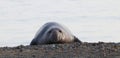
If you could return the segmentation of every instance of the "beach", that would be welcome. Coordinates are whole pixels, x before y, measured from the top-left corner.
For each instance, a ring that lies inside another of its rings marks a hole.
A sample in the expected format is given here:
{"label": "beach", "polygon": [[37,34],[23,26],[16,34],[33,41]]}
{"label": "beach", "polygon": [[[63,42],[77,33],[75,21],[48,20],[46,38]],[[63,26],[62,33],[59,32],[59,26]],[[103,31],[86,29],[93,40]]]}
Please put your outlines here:
{"label": "beach", "polygon": [[55,44],[39,45],[32,45],[34,46],[26,45],[27,46],[22,45],[14,47],[1,47],[0,50],[1,54],[0,52],[0,58],[119,58],[120,56],[120,43],[111,43],[113,42],[109,43],[101,42],[95,43],[91,43],[85,42],[81,44],[82,43],[77,43],[78,42],[74,43],[60,44]]}

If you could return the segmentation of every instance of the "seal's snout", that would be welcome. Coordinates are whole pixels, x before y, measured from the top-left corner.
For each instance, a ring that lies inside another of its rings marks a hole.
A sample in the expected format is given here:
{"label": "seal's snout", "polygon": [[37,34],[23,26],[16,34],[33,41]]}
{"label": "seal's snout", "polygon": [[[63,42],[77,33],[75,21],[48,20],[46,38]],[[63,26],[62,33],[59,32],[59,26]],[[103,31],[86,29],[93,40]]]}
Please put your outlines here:
{"label": "seal's snout", "polygon": [[54,28],[50,30],[49,33],[51,36],[51,38],[55,40],[55,41],[59,41],[59,40],[61,36],[59,36],[63,33],[62,32],[60,29]]}

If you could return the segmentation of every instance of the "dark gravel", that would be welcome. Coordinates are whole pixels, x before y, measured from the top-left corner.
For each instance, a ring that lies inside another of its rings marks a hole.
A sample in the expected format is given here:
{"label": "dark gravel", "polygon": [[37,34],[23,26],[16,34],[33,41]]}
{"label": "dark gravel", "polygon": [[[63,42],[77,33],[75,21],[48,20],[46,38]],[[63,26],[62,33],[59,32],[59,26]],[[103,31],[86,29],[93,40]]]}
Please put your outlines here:
{"label": "dark gravel", "polygon": [[120,43],[106,43],[102,42],[96,43],[89,43],[85,42],[81,44],[80,43],[76,43],[62,44],[53,44],[45,45],[29,46],[25,46],[21,45],[16,47],[1,47],[0,50],[0,58],[120,58]]}

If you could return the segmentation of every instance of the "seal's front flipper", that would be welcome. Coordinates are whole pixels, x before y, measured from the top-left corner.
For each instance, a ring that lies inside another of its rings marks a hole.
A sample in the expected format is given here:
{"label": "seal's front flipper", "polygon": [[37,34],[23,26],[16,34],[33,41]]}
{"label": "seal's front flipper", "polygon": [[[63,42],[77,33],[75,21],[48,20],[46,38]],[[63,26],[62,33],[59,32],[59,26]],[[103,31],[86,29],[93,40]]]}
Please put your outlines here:
{"label": "seal's front flipper", "polygon": [[31,45],[37,45],[36,41],[35,40],[34,38],[30,44]]}
{"label": "seal's front flipper", "polygon": [[74,35],[74,42],[77,42],[82,43],[82,41],[81,41],[76,37]]}

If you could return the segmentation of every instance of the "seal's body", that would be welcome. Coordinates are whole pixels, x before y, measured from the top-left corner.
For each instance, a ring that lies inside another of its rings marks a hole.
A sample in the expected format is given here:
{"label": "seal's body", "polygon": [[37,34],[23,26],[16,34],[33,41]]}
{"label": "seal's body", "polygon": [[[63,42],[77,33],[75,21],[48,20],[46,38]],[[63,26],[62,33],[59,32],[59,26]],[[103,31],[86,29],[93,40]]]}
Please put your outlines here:
{"label": "seal's body", "polygon": [[34,45],[47,44],[53,44],[66,43],[78,42],[82,42],[80,40],[73,35],[71,33],[68,29],[59,24],[55,22],[49,22],[44,25],[43,26],[36,35],[35,37],[30,44],[30,45]]}

